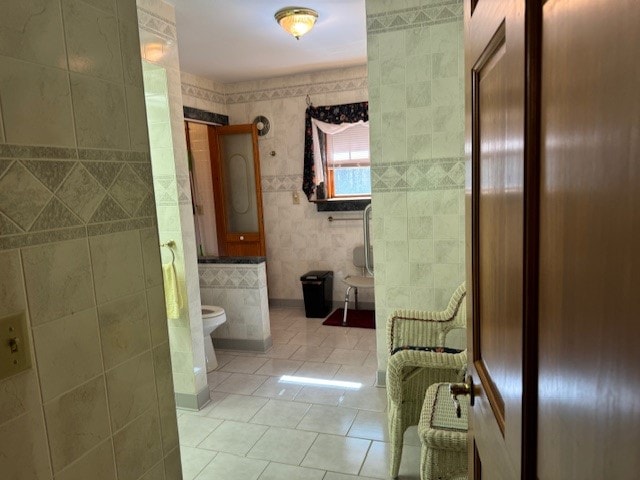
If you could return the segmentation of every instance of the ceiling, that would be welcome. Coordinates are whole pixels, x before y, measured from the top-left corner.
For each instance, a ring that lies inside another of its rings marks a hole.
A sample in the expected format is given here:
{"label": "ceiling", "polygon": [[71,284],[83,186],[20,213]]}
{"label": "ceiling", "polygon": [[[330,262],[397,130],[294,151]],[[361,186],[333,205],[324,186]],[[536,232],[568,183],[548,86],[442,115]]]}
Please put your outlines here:
{"label": "ceiling", "polygon": [[366,25],[365,0],[306,0],[294,6],[314,8],[320,14],[314,28],[298,40],[282,30],[273,17],[276,11],[291,4],[284,0],[167,0],[175,6],[180,64],[183,71],[224,83],[231,83],[357,65],[366,64]]}

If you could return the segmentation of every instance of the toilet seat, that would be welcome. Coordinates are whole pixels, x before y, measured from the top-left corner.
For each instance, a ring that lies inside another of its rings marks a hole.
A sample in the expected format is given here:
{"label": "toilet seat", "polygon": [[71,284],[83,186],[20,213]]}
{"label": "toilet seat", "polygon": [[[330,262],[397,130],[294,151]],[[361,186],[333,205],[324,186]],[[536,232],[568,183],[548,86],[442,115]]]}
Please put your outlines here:
{"label": "toilet seat", "polygon": [[203,305],[201,306],[202,318],[204,318],[202,319],[219,317],[225,313],[224,309],[218,306]]}

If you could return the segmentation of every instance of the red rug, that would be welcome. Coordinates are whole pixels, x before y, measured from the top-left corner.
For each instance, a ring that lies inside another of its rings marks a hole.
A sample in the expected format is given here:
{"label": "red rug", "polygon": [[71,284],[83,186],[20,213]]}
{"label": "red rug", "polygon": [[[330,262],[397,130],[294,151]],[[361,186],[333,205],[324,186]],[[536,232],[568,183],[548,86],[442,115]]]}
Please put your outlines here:
{"label": "red rug", "polygon": [[[349,309],[347,316],[347,326],[351,327],[375,329],[375,310],[363,310],[365,309],[357,310]],[[323,323],[323,325],[334,326],[342,326],[342,323],[344,308],[339,308],[332,312]]]}

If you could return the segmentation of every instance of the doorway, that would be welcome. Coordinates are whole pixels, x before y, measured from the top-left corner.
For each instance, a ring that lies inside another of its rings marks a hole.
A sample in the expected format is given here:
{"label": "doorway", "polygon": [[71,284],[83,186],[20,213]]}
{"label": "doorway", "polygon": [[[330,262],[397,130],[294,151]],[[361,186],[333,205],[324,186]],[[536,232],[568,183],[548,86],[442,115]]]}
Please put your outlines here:
{"label": "doorway", "polygon": [[266,256],[263,216],[259,155],[255,126],[251,124],[244,125],[222,126],[186,121],[185,126],[191,178],[192,197],[194,202],[194,217],[199,255],[236,256]]}

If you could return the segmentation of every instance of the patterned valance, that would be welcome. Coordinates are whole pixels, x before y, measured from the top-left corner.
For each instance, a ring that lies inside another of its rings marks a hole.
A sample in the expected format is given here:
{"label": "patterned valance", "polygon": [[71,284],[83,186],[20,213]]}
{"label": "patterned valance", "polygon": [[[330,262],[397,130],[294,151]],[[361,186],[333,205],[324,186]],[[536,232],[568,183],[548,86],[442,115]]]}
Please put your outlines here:
{"label": "patterned valance", "polygon": [[[311,200],[319,185],[316,184],[316,177],[314,163],[314,147],[313,143],[312,118],[319,120],[326,123],[336,124],[347,123],[355,123],[359,121],[368,121],[368,102],[361,102],[347,104],[315,107],[312,105],[307,108],[305,119],[305,143],[304,154],[303,183],[302,188],[308,199]],[[321,185],[319,190],[324,191],[324,185]],[[323,198],[323,193],[318,197]]]}

